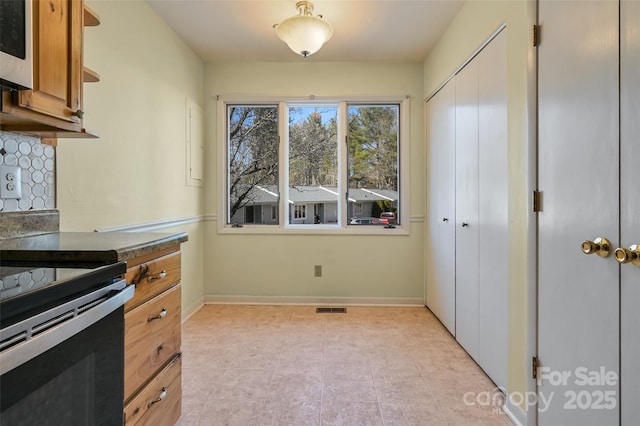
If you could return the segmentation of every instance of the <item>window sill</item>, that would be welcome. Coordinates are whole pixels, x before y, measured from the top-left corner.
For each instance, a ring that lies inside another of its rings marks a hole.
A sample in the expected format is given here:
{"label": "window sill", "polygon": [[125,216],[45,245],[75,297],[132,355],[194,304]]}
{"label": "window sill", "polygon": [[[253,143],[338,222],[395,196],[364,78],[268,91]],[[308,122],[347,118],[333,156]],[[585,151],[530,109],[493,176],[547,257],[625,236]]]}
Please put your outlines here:
{"label": "window sill", "polygon": [[365,225],[344,228],[336,226],[329,226],[325,225],[321,226],[308,225],[300,226],[295,225],[287,226],[257,225],[247,225],[240,227],[233,227],[230,225],[223,225],[218,227],[218,234],[257,235],[359,235],[363,236],[367,235],[386,236],[406,236],[411,235],[407,226],[398,226],[395,228],[384,228],[383,226],[373,225],[369,226]]}

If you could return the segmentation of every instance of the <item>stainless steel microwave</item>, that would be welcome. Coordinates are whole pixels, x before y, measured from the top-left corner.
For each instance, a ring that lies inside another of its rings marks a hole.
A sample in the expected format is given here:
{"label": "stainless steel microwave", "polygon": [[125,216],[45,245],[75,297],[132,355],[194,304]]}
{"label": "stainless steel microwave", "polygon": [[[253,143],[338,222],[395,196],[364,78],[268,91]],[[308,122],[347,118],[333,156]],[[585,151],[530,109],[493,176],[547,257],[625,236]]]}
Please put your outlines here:
{"label": "stainless steel microwave", "polygon": [[0,0],[0,85],[3,90],[33,88],[32,43],[32,0]]}

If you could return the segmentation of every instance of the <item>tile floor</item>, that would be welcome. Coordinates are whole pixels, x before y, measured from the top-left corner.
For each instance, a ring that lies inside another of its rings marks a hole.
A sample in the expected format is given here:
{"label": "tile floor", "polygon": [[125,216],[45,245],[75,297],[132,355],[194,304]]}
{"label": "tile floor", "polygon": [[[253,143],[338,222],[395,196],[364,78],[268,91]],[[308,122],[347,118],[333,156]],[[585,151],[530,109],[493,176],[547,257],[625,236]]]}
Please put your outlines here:
{"label": "tile floor", "polygon": [[[182,416],[177,425],[324,425],[423,425],[510,425],[508,418],[502,413],[494,385],[426,308],[348,307],[346,313],[316,313],[313,306],[262,306],[206,305],[184,323],[182,338],[183,360],[183,391]],[[486,400],[496,400],[496,404],[487,404]]]}

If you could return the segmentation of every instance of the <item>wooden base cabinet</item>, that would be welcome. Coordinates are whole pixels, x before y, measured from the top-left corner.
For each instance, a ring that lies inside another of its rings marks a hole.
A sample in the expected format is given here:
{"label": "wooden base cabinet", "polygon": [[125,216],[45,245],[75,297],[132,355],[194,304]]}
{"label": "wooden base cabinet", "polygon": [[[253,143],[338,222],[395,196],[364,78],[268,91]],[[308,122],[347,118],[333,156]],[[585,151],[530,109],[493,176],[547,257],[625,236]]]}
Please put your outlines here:
{"label": "wooden base cabinet", "polygon": [[181,408],[181,358],[179,353],[171,361],[168,366],[151,381],[134,399],[129,402],[125,408],[125,424],[129,425],[142,424],[157,425],[174,424],[180,416]]}
{"label": "wooden base cabinet", "polygon": [[136,284],[136,295],[125,306],[125,397],[124,420],[125,425],[173,425],[181,416],[181,312],[180,257],[179,245],[171,249],[138,258],[130,262],[126,277],[127,282]]}

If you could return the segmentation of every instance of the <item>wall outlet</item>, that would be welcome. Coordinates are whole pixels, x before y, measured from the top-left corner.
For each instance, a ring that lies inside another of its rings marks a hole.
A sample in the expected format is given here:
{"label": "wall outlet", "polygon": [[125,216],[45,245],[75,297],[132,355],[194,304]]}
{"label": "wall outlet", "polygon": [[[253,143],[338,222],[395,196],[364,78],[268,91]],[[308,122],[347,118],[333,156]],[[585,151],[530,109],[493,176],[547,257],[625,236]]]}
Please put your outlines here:
{"label": "wall outlet", "polygon": [[21,168],[17,166],[12,166],[2,165],[0,168],[0,199],[21,199]]}
{"label": "wall outlet", "polygon": [[322,277],[322,265],[314,265],[314,277]]}

